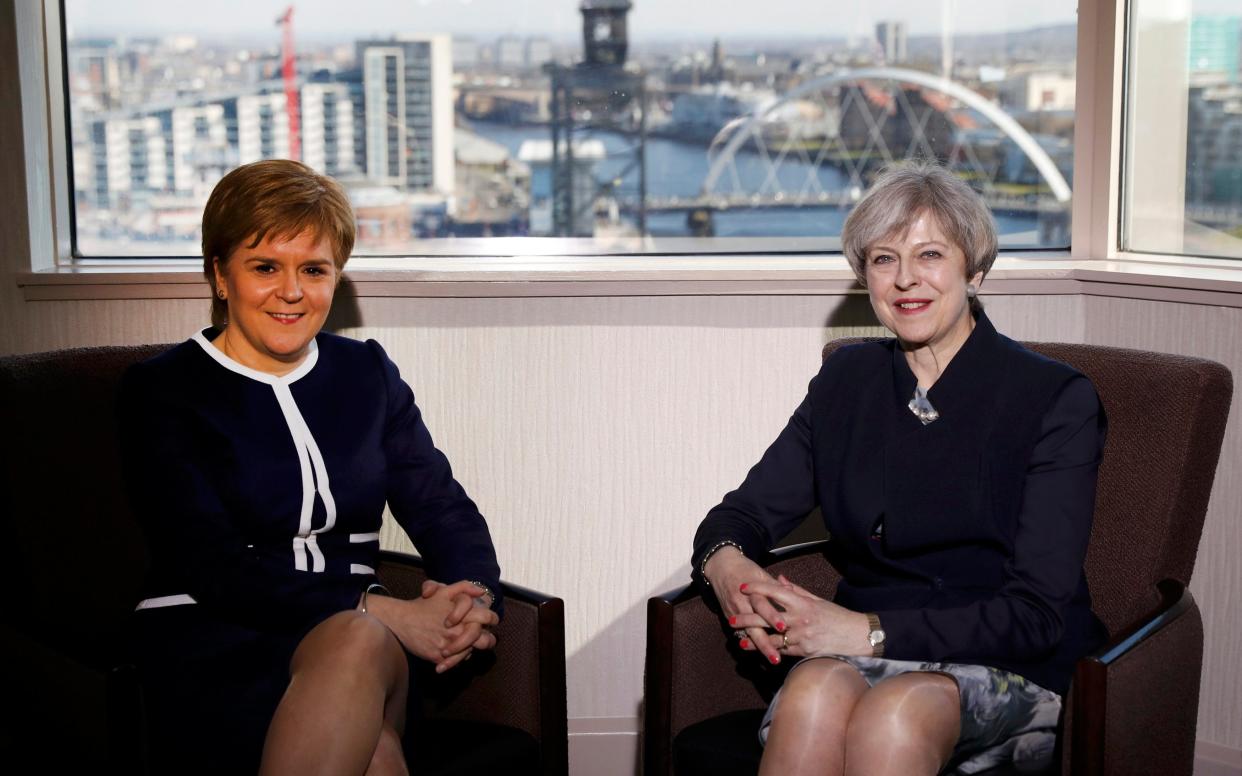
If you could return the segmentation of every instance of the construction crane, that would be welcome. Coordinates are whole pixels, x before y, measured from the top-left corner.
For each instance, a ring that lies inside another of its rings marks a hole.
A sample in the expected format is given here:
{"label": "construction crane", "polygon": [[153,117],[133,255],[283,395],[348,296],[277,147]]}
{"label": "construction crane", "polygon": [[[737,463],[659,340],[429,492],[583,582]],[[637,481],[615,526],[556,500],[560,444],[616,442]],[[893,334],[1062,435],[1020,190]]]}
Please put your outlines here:
{"label": "construction crane", "polygon": [[282,71],[288,123],[289,143],[288,155],[290,159],[301,160],[299,96],[296,79],[296,68],[293,26],[294,7],[291,5],[277,18],[275,23],[282,28]]}

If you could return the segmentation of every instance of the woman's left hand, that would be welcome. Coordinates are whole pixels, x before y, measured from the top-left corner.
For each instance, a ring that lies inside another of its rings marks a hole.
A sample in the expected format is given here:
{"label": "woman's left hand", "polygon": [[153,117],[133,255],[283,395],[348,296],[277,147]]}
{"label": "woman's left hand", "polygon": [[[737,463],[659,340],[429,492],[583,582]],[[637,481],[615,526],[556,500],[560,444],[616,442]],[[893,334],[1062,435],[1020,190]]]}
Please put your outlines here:
{"label": "woman's left hand", "polygon": [[739,615],[736,628],[756,627],[773,628],[779,632],[768,635],[772,647],[790,656],[807,656],[827,654],[852,655],[869,655],[873,652],[869,640],[870,626],[865,615],[848,609],[813,594],[782,576],[774,583],[760,582],[749,585],[745,594],[764,597],[781,607],[783,616],[779,622],[768,623],[756,614]]}
{"label": "woman's left hand", "polygon": [[496,643],[496,637],[489,629],[499,621],[491,608],[491,598],[484,589],[471,582],[463,580],[449,585],[433,580],[425,580],[421,592],[422,598],[430,598],[438,593],[452,595],[453,607],[444,621],[450,640],[441,650],[444,660],[436,668],[441,672],[470,657],[474,649],[492,649]]}

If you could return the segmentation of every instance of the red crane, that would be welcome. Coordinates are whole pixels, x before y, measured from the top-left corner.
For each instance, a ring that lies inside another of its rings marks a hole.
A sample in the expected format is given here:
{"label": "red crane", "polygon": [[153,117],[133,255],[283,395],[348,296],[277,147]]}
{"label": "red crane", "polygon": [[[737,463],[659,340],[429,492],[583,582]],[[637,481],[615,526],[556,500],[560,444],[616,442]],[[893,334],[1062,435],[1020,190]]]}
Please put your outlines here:
{"label": "red crane", "polygon": [[296,69],[293,28],[292,24],[294,8],[291,4],[276,20],[276,24],[282,27],[282,70],[288,122],[289,144],[289,159],[301,160],[299,96],[296,79]]}

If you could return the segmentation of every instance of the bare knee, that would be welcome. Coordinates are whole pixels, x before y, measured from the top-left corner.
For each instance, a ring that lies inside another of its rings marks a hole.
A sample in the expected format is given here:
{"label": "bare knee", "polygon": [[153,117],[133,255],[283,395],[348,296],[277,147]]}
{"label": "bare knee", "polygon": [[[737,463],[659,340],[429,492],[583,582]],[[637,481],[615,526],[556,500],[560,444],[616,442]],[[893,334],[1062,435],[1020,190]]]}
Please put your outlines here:
{"label": "bare knee", "polygon": [[856,705],[846,730],[847,773],[936,773],[948,762],[960,733],[960,699],[955,681],[947,676],[928,673],[911,673],[888,679],[866,692]]}
{"label": "bare knee", "polygon": [[802,662],[788,675],[780,693],[780,699],[773,717],[773,726],[792,723],[811,727],[824,733],[835,727],[843,731],[852,709],[868,687],[856,669],[841,661],[833,659],[816,659]]}
{"label": "bare knee", "polygon": [[855,668],[834,658],[803,661],[787,676],[773,714],[760,771],[761,775],[796,773],[840,773],[845,753],[845,731],[853,706],[866,690],[867,684]]}
{"label": "bare knee", "polygon": [[290,668],[292,675],[318,668],[330,668],[370,666],[378,669],[391,680],[408,681],[406,661],[403,648],[389,629],[377,619],[357,611],[342,611],[328,618],[311,630],[303,639],[295,651]]}

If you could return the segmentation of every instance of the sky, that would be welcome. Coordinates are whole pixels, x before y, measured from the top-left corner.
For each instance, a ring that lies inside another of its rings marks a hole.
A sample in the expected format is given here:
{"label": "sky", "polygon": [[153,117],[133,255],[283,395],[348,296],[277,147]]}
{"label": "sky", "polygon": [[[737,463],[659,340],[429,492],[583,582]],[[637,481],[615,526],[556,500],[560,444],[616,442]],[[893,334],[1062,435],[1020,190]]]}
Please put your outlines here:
{"label": "sky", "polygon": [[[630,17],[631,40],[685,38],[780,36],[836,38],[872,34],[877,20],[906,20],[909,35],[940,34],[942,2],[948,2],[955,33],[993,32],[1075,22],[1076,0],[866,0],[635,0]],[[577,0],[295,0],[295,30],[309,38],[337,38],[402,32],[473,34],[482,37],[506,33],[522,36],[577,37],[581,34]],[[289,0],[214,0],[207,6],[152,0],[66,0],[71,35],[126,32],[130,34],[181,32],[209,36],[270,28]],[[1236,5],[1237,0],[1196,0]],[[196,15],[185,14],[187,7],[203,9]]]}

